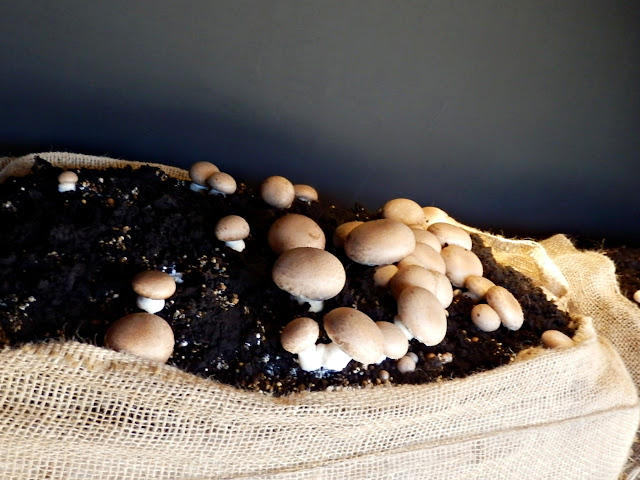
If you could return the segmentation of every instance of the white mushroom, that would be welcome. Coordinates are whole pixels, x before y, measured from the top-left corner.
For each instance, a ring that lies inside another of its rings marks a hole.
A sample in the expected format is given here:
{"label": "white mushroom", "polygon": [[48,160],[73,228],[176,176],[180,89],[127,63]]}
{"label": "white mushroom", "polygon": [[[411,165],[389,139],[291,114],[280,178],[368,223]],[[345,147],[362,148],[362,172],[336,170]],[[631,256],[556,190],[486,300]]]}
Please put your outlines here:
{"label": "white mushroom", "polygon": [[207,186],[210,188],[209,193],[213,195],[226,195],[235,193],[237,188],[237,184],[234,178],[230,175],[226,173],[218,171],[209,176],[206,181]]}
{"label": "white mushroom", "polygon": [[562,348],[568,348],[574,346],[574,341],[568,336],[562,332],[557,330],[548,330],[542,333],[541,338],[542,344],[546,347],[551,349]]}
{"label": "white mushroom", "polygon": [[156,313],[163,309],[165,304],[165,300],[174,294],[176,290],[176,286],[175,279],[167,273],[159,271],[144,271],[137,274],[132,280],[132,285],[134,292],[138,294],[137,301],[137,306],[143,310],[151,314]]}
{"label": "white mushroom", "polygon": [[295,198],[295,189],[293,184],[287,179],[281,176],[271,176],[264,180],[261,186],[261,196],[266,203],[272,207],[284,209],[289,208],[292,204]]}
{"label": "white mushroom", "polygon": [[452,244],[442,249],[440,254],[443,259],[446,266],[446,275],[454,286],[459,287],[463,287],[467,278],[472,275],[481,277],[483,274],[483,267],[481,262],[475,253],[458,245]]}
{"label": "white mushroom", "polygon": [[307,317],[298,317],[287,324],[283,329],[281,333],[281,343],[284,349],[289,352],[298,355],[298,362],[302,370],[309,371],[317,370],[321,368],[321,358],[316,347],[316,342],[319,337],[319,327],[316,321]]}
{"label": "white mushroom", "polygon": [[422,243],[416,243],[415,249],[412,253],[421,263],[425,268],[445,274],[446,270],[446,265],[444,260],[439,251],[437,251],[430,246]]}
{"label": "white mushroom", "polygon": [[295,184],[294,189],[295,197],[305,202],[310,202],[318,200],[318,194],[315,188],[309,185],[303,184]]}
{"label": "white mushroom", "polygon": [[367,222],[355,227],[346,237],[344,247],[346,255],[355,262],[366,265],[378,265],[391,264],[399,261],[415,250],[415,236],[408,226],[396,220],[386,219],[380,219]]}
{"label": "white mushroom", "polygon": [[423,288],[414,286],[411,286],[406,288],[401,292],[397,302],[398,306],[398,314],[395,321],[396,324],[405,328],[405,334],[417,339],[421,342],[428,346],[436,345],[444,339],[447,331],[447,322],[446,311],[442,306],[434,294]]}
{"label": "white mushroom", "polygon": [[497,312],[500,317],[502,324],[510,330],[518,330],[522,325],[524,321],[524,314],[521,306],[513,294],[503,287],[497,285],[488,289],[485,295],[486,302]]}
{"label": "white mushroom", "polygon": [[387,201],[382,209],[382,217],[384,218],[397,220],[407,225],[415,224],[420,225],[424,224],[425,220],[425,216],[424,212],[419,204],[412,200],[404,198],[397,198]]}
{"label": "white mushroom", "polygon": [[393,323],[384,321],[375,322],[382,332],[384,341],[383,346],[383,356],[377,363],[382,362],[385,358],[398,359],[407,354],[409,346],[409,342],[402,329]]}
{"label": "white mushroom", "polygon": [[339,259],[325,250],[307,247],[298,247],[284,252],[275,262],[272,271],[272,278],[278,287],[294,296],[299,303],[307,302],[310,306],[309,311],[314,312],[322,311],[323,301],[333,297],[340,293],[346,282],[346,274],[343,266]]}
{"label": "white mushroom", "polygon": [[189,172],[189,176],[191,180],[190,189],[194,191],[202,191],[208,189],[206,182],[207,178],[219,171],[218,167],[212,163],[207,161],[198,161],[191,165]]}
{"label": "white mushroom", "polygon": [[437,222],[430,225],[427,230],[437,237],[442,247],[449,245],[457,245],[467,250],[471,250],[472,246],[472,240],[469,233],[458,226],[443,222]]}
{"label": "white mushroom", "polygon": [[58,176],[58,180],[59,184],[58,187],[58,191],[62,193],[64,192],[76,190],[76,186],[78,181],[78,176],[75,172],[71,171],[64,171]]}
{"label": "white mushroom", "polygon": [[161,317],[149,313],[139,312],[122,317],[109,327],[105,335],[105,346],[114,350],[126,352],[152,361],[164,363],[171,357],[175,345],[174,335],[170,325]]}
{"label": "white mushroom", "polygon": [[473,307],[471,311],[471,320],[477,328],[485,332],[492,332],[498,329],[501,324],[501,319],[497,312],[488,304],[478,304]]}
{"label": "white mushroom", "polygon": [[298,214],[286,214],[274,222],[269,229],[267,238],[269,246],[275,253],[280,254],[287,250],[299,247],[311,247],[320,249],[324,249],[326,242],[324,233],[318,224],[312,219],[306,216]]}
{"label": "white mushroom", "polygon": [[224,244],[235,251],[242,252],[245,248],[245,244],[244,240],[249,236],[250,231],[250,227],[248,223],[243,217],[236,215],[229,215],[221,218],[217,223],[214,230],[215,235],[218,240],[226,243]]}
{"label": "white mushroom", "polygon": [[351,358],[365,365],[372,364],[378,361],[383,354],[384,341],[382,332],[372,319],[362,312],[350,307],[339,307],[324,315],[323,324],[328,337],[333,341],[324,348],[323,367],[329,370],[341,370],[345,368]]}
{"label": "white mushroom", "polygon": [[358,226],[363,224],[363,221],[352,221],[341,224],[334,231],[332,239],[333,245],[337,248],[341,248],[344,246],[344,242],[346,238],[351,231]]}
{"label": "white mushroom", "polygon": [[495,285],[492,281],[484,277],[476,275],[469,275],[464,282],[464,287],[468,290],[463,294],[466,296],[477,302],[477,301],[481,301],[485,297],[487,290]]}

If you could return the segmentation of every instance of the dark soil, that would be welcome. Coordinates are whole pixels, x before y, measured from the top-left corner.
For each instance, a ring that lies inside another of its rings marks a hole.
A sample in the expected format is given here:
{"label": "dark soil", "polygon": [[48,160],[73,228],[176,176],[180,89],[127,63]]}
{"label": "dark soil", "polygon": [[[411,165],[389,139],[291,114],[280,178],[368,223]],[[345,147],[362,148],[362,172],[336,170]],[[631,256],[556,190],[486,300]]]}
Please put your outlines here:
{"label": "dark soil", "polygon": [[[526,277],[495,262],[490,251],[474,239],[474,251],[482,260],[487,278],[508,288],[521,303],[525,312],[525,325],[515,333],[502,328],[492,334],[479,331],[468,317],[472,304],[465,296],[457,296],[449,309],[448,333],[443,343],[429,348],[413,340],[410,349],[419,356],[417,371],[400,375],[392,360],[365,368],[353,361],[343,372],[305,372],[299,369],[294,356],[281,349],[278,335],[283,326],[297,316],[312,316],[321,322],[322,314],[311,314],[271,281],[271,267],[276,258],[267,245],[266,234],[273,221],[286,213],[301,213],[314,219],[323,229],[328,240],[326,248],[343,261],[347,274],[347,285],[337,297],[325,302],[325,312],[339,306],[354,306],[376,320],[393,321],[396,303],[386,290],[373,286],[373,268],[353,263],[330,245],[334,228],[345,221],[377,218],[357,205],[350,209],[318,202],[308,204],[299,200],[287,211],[270,208],[260,198],[255,187],[239,183],[238,193],[224,197],[192,192],[186,183],[152,168],[95,170],[77,170],[81,182],[77,191],[59,194],[56,179],[61,170],[38,160],[33,175],[5,181],[0,190],[0,344],[12,345],[49,339],[72,339],[101,345],[106,328],[122,315],[138,311],[129,280],[141,270],[154,269],[179,272],[183,278],[175,294],[159,314],[173,326],[177,346],[169,362],[184,370],[242,388],[284,394],[301,389],[320,390],[333,386],[378,384],[380,370],[389,371],[393,383],[421,383],[461,377],[511,362],[518,350],[538,344],[542,331],[555,328],[571,335],[569,320]],[[231,214],[242,215],[252,227],[245,252],[237,253],[216,240],[213,231],[218,218]]]}

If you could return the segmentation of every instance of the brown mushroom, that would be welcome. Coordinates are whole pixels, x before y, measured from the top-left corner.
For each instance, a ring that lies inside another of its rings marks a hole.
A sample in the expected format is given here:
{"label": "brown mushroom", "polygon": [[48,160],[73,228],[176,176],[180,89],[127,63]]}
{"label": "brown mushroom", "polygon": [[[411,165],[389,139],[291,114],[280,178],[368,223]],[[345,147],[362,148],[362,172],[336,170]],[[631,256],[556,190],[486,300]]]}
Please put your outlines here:
{"label": "brown mushroom", "polygon": [[192,164],[189,171],[189,176],[191,180],[191,184],[190,186],[191,190],[196,191],[206,190],[208,188],[206,184],[207,179],[214,173],[219,171],[218,167],[212,163],[207,161],[199,161]]}
{"label": "brown mushroom", "polygon": [[76,186],[78,181],[78,176],[75,172],[71,171],[63,171],[58,177],[58,183],[59,181],[58,190],[61,193],[76,190]]}
{"label": "brown mushroom", "polygon": [[440,254],[444,261],[446,268],[446,275],[454,286],[459,287],[463,287],[468,276],[475,276],[482,277],[483,273],[483,267],[481,262],[475,253],[458,245],[450,244],[442,249]]}
{"label": "brown mushroom", "polygon": [[319,327],[316,321],[307,317],[298,317],[287,324],[283,329],[281,333],[281,342],[283,349],[298,356],[298,362],[302,370],[309,371],[317,370],[321,368],[321,358],[316,348],[316,342],[319,337]]}
{"label": "brown mushroom", "polygon": [[226,195],[235,193],[237,188],[237,184],[234,178],[230,175],[226,173],[218,171],[209,176],[206,181],[207,186],[210,188],[209,193],[216,195]]}
{"label": "brown mushroom", "polygon": [[405,334],[417,339],[421,342],[428,346],[434,346],[441,342],[445,337],[447,330],[447,320],[446,311],[440,303],[433,293],[421,287],[411,286],[406,288],[401,292],[397,302],[398,306],[398,315],[396,319],[396,324],[405,328]]}
{"label": "brown mushroom", "polygon": [[150,313],[139,312],[122,317],[111,325],[105,335],[105,346],[114,350],[125,352],[153,361],[164,363],[172,356],[175,341],[173,332],[170,325],[162,318]]}
{"label": "brown mushroom", "polygon": [[267,238],[269,246],[275,253],[280,254],[287,250],[299,247],[308,247],[324,249],[326,242],[324,232],[314,220],[304,215],[296,214],[286,214],[274,222],[269,229]]}
{"label": "brown mushroom", "polygon": [[415,236],[408,226],[396,220],[388,219],[380,219],[363,223],[352,230],[345,239],[344,247],[346,255],[355,262],[366,265],[379,265],[396,263],[414,251],[415,247]]}
{"label": "brown mushroom", "polygon": [[164,308],[165,300],[174,294],[176,290],[176,284],[174,278],[169,274],[159,271],[144,271],[137,274],[132,280],[132,285],[134,292],[138,294],[137,301],[137,306],[151,314],[158,312]]}
{"label": "brown mushroom", "polygon": [[303,184],[294,184],[294,191],[295,197],[302,201],[307,202],[318,201],[318,194],[315,188],[309,185]]}
{"label": "brown mushroom", "polygon": [[384,342],[383,347],[383,356],[389,358],[397,360],[402,357],[407,353],[409,346],[409,342],[401,328],[393,323],[385,321],[377,321],[376,324],[380,329],[383,335]]}
{"label": "brown mushroom", "polygon": [[419,225],[423,225],[425,221],[425,217],[424,212],[419,204],[412,200],[404,198],[398,198],[387,201],[382,209],[382,217],[384,218],[397,220],[407,225],[411,225],[415,224]]}
{"label": "brown mushroom", "polygon": [[236,215],[229,215],[221,218],[217,223],[214,230],[215,235],[218,240],[226,243],[224,244],[235,251],[242,252],[245,248],[245,244],[244,240],[249,236],[250,231],[250,227],[248,223],[243,217]]}
{"label": "brown mushroom", "polygon": [[513,294],[503,287],[497,285],[488,289],[485,295],[486,302],[497,312],[500,317],[502,324],[510,330],[518,330],[524,324],[524,314],[520,304]]}
{"label": "brown mushroom", "polygon": [[289,208],[292,204],[295,198],[295,189],[292,183],[284,177],[280,176],[271,176],[264,180],[261,186],[261,196],[266,203],[272,207],[284,209]]}

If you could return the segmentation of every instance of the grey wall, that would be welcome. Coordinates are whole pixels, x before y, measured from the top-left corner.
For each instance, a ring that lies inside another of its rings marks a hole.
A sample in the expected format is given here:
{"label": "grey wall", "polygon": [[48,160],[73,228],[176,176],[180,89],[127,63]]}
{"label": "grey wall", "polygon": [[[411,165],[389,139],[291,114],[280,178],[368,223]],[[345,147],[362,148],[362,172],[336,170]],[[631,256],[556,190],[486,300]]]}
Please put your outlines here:
{"label": "grey wall", "polygon": [[241,178],[259,179],[274,173],[316,185],[321,193],[348,202],[359,200],[374,209],[391,197],[402,196],[442,207],[464,222],[497,230],[543,234],[555,232],[640,240],[640,2],[636,1],[373,1],[331,1],[173,2],[165,0],[62,1],[0,1],[0,154],[17,154],[43,149],[60,149],[184,165],[205,158]]}

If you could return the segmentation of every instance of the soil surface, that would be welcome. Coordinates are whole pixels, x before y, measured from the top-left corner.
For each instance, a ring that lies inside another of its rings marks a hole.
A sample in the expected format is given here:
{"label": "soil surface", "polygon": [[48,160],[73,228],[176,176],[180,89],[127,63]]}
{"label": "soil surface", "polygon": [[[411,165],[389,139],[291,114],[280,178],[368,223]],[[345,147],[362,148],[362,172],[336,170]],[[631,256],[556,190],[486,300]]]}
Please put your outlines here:
{"label": "soil surface", "polygon": [[[470,320],[471,300],[458,294],[449,310],[447,337],[438,346],[428,347],[413,340],[409,349],[419,357],[416,372],[401,374],[392,359],[366,367],[352,361],[343,372],[303,372],[294,357],[281,348],[278,335],[284,325],[297,316],[310,316],[322,323],[322,313],[313,314],[275,285],[271,278],[271,268],[277,257],[266,244],[269,226],[285,213],[299,213],[311,217],[324,229],[328,249],[344,263],[348,281],[339,296],[325,302],[324,313],[339,306],[355,307],[376,320],[392,321],[396,313],[395,301],[387,290],[373,285],[373,268],[353,263],[330,244],[334,228],[345,221],[379,218],[358,205],[349,209],[320,202],[307,203],[297,199],[289,210],[272,209],[262,201],[255,186],[238,183],[238,191],[228,197],[190,191],[188,183],[169,177],[155,168],[94,170],[76,170],[80,178],[77,190],[59,194],[57,178],[61,170],[39,159],[31,176],[8,180],[0,186],[0,345],[11,345],[50,339],[72,339],[102,345],[106,328],[123,315],[138,311],[130,279],[141,270],[158,269],[180,277],[176,292],[158,314],[172,325],[177,343],[169,363],[200,376],[209,377],[237,387],[281,395],[300,390],[317,390],[342,386],[365,386],[382,383],[380,372],[385,369],[394,383],[423,383],[449,378],[458,378],[511,362],[518,351],[540,343],[540,334],[549,328],[572,334],[569,317],[554,306],[525,276],[495,262],[490,251],[475,238],[473,250],[483,262],[485,277],[509,289],[520,302],[526,315],[523,327],[515,332],[503,328],[488,334],[477,329]],[[214,226],[219,218],[231,214],[243,216],[252,228],[243,253],[229,249],[214,238]],[[320,342],[329,342],[323,332]]]}

